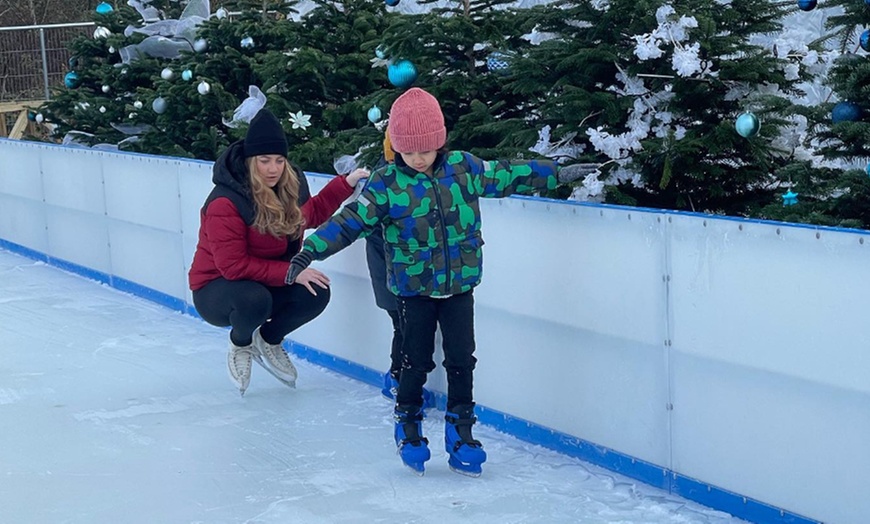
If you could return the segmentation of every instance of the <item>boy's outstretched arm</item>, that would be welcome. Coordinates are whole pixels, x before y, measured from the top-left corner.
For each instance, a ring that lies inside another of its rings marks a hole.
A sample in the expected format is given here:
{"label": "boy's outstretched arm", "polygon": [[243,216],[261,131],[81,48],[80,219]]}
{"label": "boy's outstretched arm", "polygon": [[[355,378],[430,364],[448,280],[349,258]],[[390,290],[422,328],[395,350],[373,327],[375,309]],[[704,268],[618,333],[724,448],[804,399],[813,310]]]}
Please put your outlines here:
{"label": "boy's outstretched arm", "polygon": [[484,161],[468,153],[463,153],[466,157],[475,184],[480,195],[484,197],[501,198],[520,192],[551,190],[555,188],[557,183],[556,175],[558,168],[554,161],[546,160],[504,160]]}
{"label": "boy's outstretched arm", "polygon": [[323,260],[347,247],[359,238],[367,236],[387,213],[388,208],[386,192],[381,190],[384,185],[382,179],[376,176],[371,178],[357,200],[345,206],[342,211],[323,224],[305,240],[301,251],[293,257],[285,279],[286,284],[295,283],[299,274],[315,260]]}
{"label": "boy's outstretched arm", "polygon": [[591,163],[580,163],[560,167],[558,174],[558,181],[565,184],[572,182],[578,179],[583,178],[592,173],[596,172],[599,168],[601,164]]}

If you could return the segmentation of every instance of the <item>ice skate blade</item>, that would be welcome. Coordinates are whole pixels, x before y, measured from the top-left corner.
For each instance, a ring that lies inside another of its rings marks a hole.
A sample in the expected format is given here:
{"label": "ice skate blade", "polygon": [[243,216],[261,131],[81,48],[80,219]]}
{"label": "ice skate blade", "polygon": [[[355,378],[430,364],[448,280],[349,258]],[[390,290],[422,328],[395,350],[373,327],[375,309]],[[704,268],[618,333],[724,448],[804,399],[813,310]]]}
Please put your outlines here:
{"label": "ice skate blade", "polygon": [[480,477],[482,473],[482,470],[476,471],[472,471],[464,470],[455,467],[451,465],[449,468],[452,471],[461,475],[469,477],[476,478]]}
{"label": "ice skate blade", "polygon": [[475,478],[479,477],[482,473],[482,469],[479,464],[476,467],[470,464],[466,465],[450,457],[448,461],[448,465],[451,470],[459,474]]}
{"label": "ice skate blade", "polygon": [[265,363],[260,355],[255,355],[252,359],[256,362],[265,370],[274,377],[280,382],[289,387],[296,390],[296,380],[290,381],[284,378],[279,375],[268,366]]}
{"label": "ice skate blade", "polygon": [[418,465],[414,465],[407,463],[402,462],[404,466],[417,476],[423,477],[425,473],[424,465],[422,464]]}

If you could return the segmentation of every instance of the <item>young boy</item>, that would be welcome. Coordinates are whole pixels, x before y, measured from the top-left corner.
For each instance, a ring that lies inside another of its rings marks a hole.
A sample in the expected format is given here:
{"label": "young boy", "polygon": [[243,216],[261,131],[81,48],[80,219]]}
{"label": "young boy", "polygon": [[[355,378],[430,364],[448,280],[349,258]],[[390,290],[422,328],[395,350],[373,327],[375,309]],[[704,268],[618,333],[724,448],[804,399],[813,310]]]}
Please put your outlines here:
{"label": "young boy", "polygon": [[484,197],[501,198],[520,191],[552,189],[556,184],[557,167],[552,161],[484,161],[466,152],[445,150],[447,134],[440,105],[430,93],[413,87],[398,97],[391,108],[388,131],[396,155],[395,162],[374,172],[358,200],[345,208],[306,239],[302,251],[293,258],[291,273],[303,271],[314,259],[324,260],[381,225],[387,262],[387,282],[396,297],[403,326],[403,365],[396,397],[394,437],[403,462],[421,475],[430,456],[428,441],[422,434],[422,392],[428,373],[436,367],[433,358],[436,327],[441,327],[448,384],[445,432],[445,445],[452,470],[477,477],[487,456],[480,442],[473,438],[471,428],[475,424],[473,390],[474,351],[473,290],[481,281],[483,243],[479,199]]}

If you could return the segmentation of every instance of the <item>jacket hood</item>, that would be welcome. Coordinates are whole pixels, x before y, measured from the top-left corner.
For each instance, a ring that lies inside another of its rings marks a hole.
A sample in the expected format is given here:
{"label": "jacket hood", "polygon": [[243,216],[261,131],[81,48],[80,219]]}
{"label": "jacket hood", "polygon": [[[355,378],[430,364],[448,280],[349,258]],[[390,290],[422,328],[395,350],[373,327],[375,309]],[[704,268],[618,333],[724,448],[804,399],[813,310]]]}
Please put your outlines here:
{"label": "jacket hood", "polygon": [[244,145],[244,140],[238,140],[230,145],[219,157],[214,164],[212,181],[217,186],[223,186],[243,196],[249,197],[251,193],[248,178]]}

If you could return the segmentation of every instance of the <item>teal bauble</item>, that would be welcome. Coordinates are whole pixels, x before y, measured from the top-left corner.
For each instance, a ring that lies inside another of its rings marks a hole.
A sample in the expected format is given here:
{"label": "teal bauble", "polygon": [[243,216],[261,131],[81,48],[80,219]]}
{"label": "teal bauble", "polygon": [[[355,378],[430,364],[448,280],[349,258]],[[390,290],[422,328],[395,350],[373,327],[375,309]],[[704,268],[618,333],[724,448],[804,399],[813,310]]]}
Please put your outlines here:
{"label": "teal bauble", "polygon": [[418,74],[417,70],[413,63],[405,59],[401,59],[389,64],[388,69],[388,79],[395,87],[404,88],[410,87],[417,78]]}
{"label": "teal bauble", "polygon": [[749,138],[757,135],[760,129],[760,122],[757,116],[749,111],[740,115],[735,122],[735,127],[739,135],[745,138]]}
{"label": "teal bauble", "polygon": [[64,77],[64,85],[68,88],[73,89],[79,87],[80,83],[81,83],[80,79],[78,75],[75,71],[69,71]]}
{"label": "teal bauble", "polygon": [[193,74],[191,70],[187,69],[189,70],[184,70],[182,73],[182,79],[185,81],[189,81],[193,78]]}
{"label": "teal bauble", "polygon": [[382,118],[382,112],[380,108],[376,106],[374,106],[369,109],[367,113],[367,117],[370,122],[374,124],[378,123]]}
{"label": "teal bauble", "polygon": [[386,59],[387,54],[387,50],[385,45],[382,44],[377,46],[375,50],[375,56],[379,59]]}
{"label": "teal bauble", "polygon": [[102,2],[97,5],[95,10],[97,14],[104,15],[112,13],[114,10],[113,6],[106,2]]}

